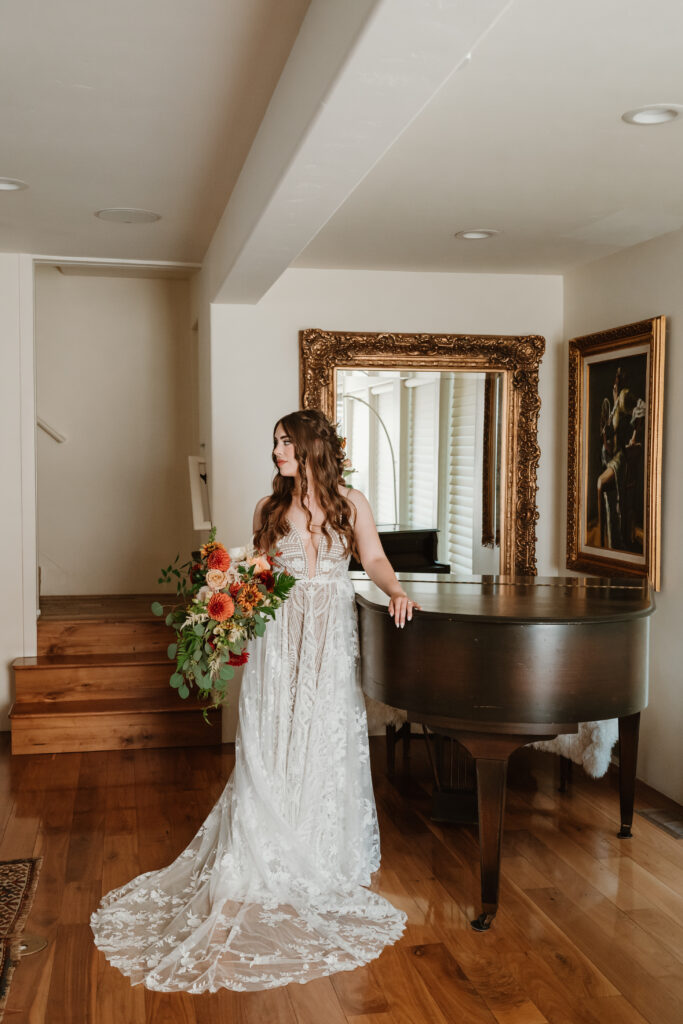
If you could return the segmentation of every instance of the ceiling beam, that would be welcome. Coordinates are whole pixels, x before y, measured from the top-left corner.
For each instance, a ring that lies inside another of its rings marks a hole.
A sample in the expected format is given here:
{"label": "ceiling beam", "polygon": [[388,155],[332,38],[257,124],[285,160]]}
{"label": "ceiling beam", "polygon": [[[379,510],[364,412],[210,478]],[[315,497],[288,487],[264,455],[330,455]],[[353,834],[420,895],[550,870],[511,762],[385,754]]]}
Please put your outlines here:
{"label": "ceiling beam", "polygon": [[374,165],[511,5],[509,0],[313,0],[230,199],[204,259],[211,302],[256,304],[335,212]]}

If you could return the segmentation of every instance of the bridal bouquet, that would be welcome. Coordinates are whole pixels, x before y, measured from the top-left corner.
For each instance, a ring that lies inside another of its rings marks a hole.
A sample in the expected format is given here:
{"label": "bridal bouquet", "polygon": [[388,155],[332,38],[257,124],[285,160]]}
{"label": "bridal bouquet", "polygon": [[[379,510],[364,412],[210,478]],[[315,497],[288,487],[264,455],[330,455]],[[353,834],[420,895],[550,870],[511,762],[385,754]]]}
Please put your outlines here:
{"label": "bridal bouquet", "polygon": [[[249,639],[264,635],[267,618],[274,618],[277,610],[286,599],[296,580],[285,572],[275,570],[272,553],[264,555],[252,547],[227,548],[215,539],[216,528],[212,527],[208,541],[193,556],[193,560],[178,566],[179,554],[171,565],[161,571],[158,583],[175,583],[180,602],[165,617],[166,624],[174,628],[178,640],[168,646],[168,657],[176,662],[176,670],[170,678],[170,684],[184,700],[188,697],[192,688],[196,687],[200,698],[214,701],[203,710],[206,719],[209,708],[216,708],[225,702],[227,684],[234,674],[234,667],[246,663],[250,654],[244,650]],[[165,608],[156,600],[150,608],[155,615],[162,616]]]}

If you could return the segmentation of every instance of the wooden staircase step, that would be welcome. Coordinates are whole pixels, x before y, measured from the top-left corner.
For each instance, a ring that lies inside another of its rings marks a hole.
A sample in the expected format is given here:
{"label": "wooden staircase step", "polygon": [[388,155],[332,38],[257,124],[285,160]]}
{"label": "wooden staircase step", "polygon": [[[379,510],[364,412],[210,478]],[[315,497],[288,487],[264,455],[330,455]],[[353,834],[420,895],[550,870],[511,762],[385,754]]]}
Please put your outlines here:
{"label": "wooden staircase step", "polygon": [[200,707],[195,700],[182,701],[169,687],[169,693],[153,703],[147,698],[113,698],[108,701],[67,701],[51,704],[41,701],[16,701],[10,713],[12,724],[12,754],[47,753],[132,748],[210,745],[221,742],[220,715],[212,712],[212,724],[208,725],[203,718]]}
{"label": "wooden staircase step", "polygon": [[70,595],[40,596],[40,621],[55,620],[107,620],[120,621],[126,619],[139,619],[151,616],[150,607],[154,601],[158,601],[164,606],[177,603],[178,599],[174,593],[147,593],[149,594],[99,595]]}
{"label": "wooden staircase step", "polygon": [[41,597],[41,614],[38,620],[38,654],[94,654],[112,652],[143,652],[164,650],[173,639],[174,634],[165,624],[164,619],[154,616],[150,609],[154,600],[169,608],[179,600],[175,594],[148,594],[144,595],[98,595]]}
{"label": "wooden staircase step", "polygon": [[37,651],[39,655],[56,654],[89,654],[123,652],[135,653],[165,650],[175,635],[162,618],[152,618],[150,613],[150,619],[129,620],[114,622],[102,620],[49,620],[38,623],[38,642]]}
{"label": "wooden staircase step", "polygon": [[105,715],[122,711],[138,711],[142,713],[171,712],[184,712],[188,710],[201,710],[201,705],[195,700],[183,701],[172,688],[168,687],[168,692],[161,692],[155,700],[151,701],[149,697],[113,697],[106,701],[93,702],[89,700],[56,702],[47,702],[39,700],[30,700],[15,701],[11,713],[11,717],[50,717],[62,715],[83,715],[92,716]]}
{"label": "wooden staircase step", "polygon": [[167,656],[167,646],[175,640],[174,632],[150,611],[154,600],[169,608],[177,603],[176,594],[140,594],[132,595],[87,595],[42,597],[38,629],[38,656],[16,659],[13,664],[17,698],[10,713],[13,753],[48,753],[145,747],[162,747],[207,745],[221,742],[220,714],[211,712],[212,726],[206,725],[195,697],[182,701],[168,683],[175,665]]}
{"label": "wooden staircase step", "polygon": [[51,654],[16,658],[12,663],[13,667],[20,671],[26,669],[46,670],[89,667],[95,668],[119,666],[171,664],[165,649],[160,651],[126,652],[102,652],[95,654],[75,654],[71,652],[63,654]]}
{"label": "wooden staircase step", "polygon": [[95,701],[114,697],[131,698],[167,690],[170,677],[176,666],[167,656],[165,651],[115,654],[109,653],[94,655],[42,655],[15,659],[12,665],[15,672],[16,696],[18,700],[77,701],[89,697]]}

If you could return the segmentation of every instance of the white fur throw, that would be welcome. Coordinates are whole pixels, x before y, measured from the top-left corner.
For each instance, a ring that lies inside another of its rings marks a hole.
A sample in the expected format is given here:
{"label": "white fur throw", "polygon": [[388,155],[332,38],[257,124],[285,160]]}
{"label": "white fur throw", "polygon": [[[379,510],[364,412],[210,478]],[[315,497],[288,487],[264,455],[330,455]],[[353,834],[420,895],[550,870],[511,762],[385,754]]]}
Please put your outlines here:
{"label": "white fur throw", "polygon": [[[588,774],[594,777],[602,777],[606,772],[610,763],[611,753],[618,736],[618,723],[617,719],[579,724],[577,733],[560,735],[553,739],[535,742],[529,746],[564,756],[583,767]],[[368,731],[371,736],[382,733],[386,725],[400,726],[407,718],[406,712],[386,705],[365,696],[368,721]]]}
{"label": "white fur throw", "polygon": [[405,711],[397,709],[370,698],[366,694],[365,698],[368,726],[368,734],[372,736],[382,734],[387,725],[393,725],[399,728],[407,719],[407,715]]}
{"label": "white fur throw", "polygon": [[618,738],[618,719],[612,719],[578,724],[578,733],[558,735],[555,739],[537,742],[529,745],[539,749],[549,751],[568,758],[582,766],[588,774],[594,777],[602,777],[608,769],[613,747]]}

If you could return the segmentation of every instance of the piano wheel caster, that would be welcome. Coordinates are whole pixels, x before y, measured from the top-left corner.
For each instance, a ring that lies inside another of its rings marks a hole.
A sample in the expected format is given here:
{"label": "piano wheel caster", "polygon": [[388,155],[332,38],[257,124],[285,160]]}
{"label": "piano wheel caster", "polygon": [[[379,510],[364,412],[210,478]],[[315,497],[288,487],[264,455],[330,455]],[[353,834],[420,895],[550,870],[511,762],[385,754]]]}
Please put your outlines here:
{"label": "piano wheel caster", "polygon": [[628,838],[632,838],[631,826],[622,824],[620,829],[617,834],[617,838],[624,839]]}
{"label": "piano wheel caster", "polygon": [[472,928],[476,931],[481,932],[489,930],[495,916],[495,914],[482,912],[476,919],[470,922]]}

